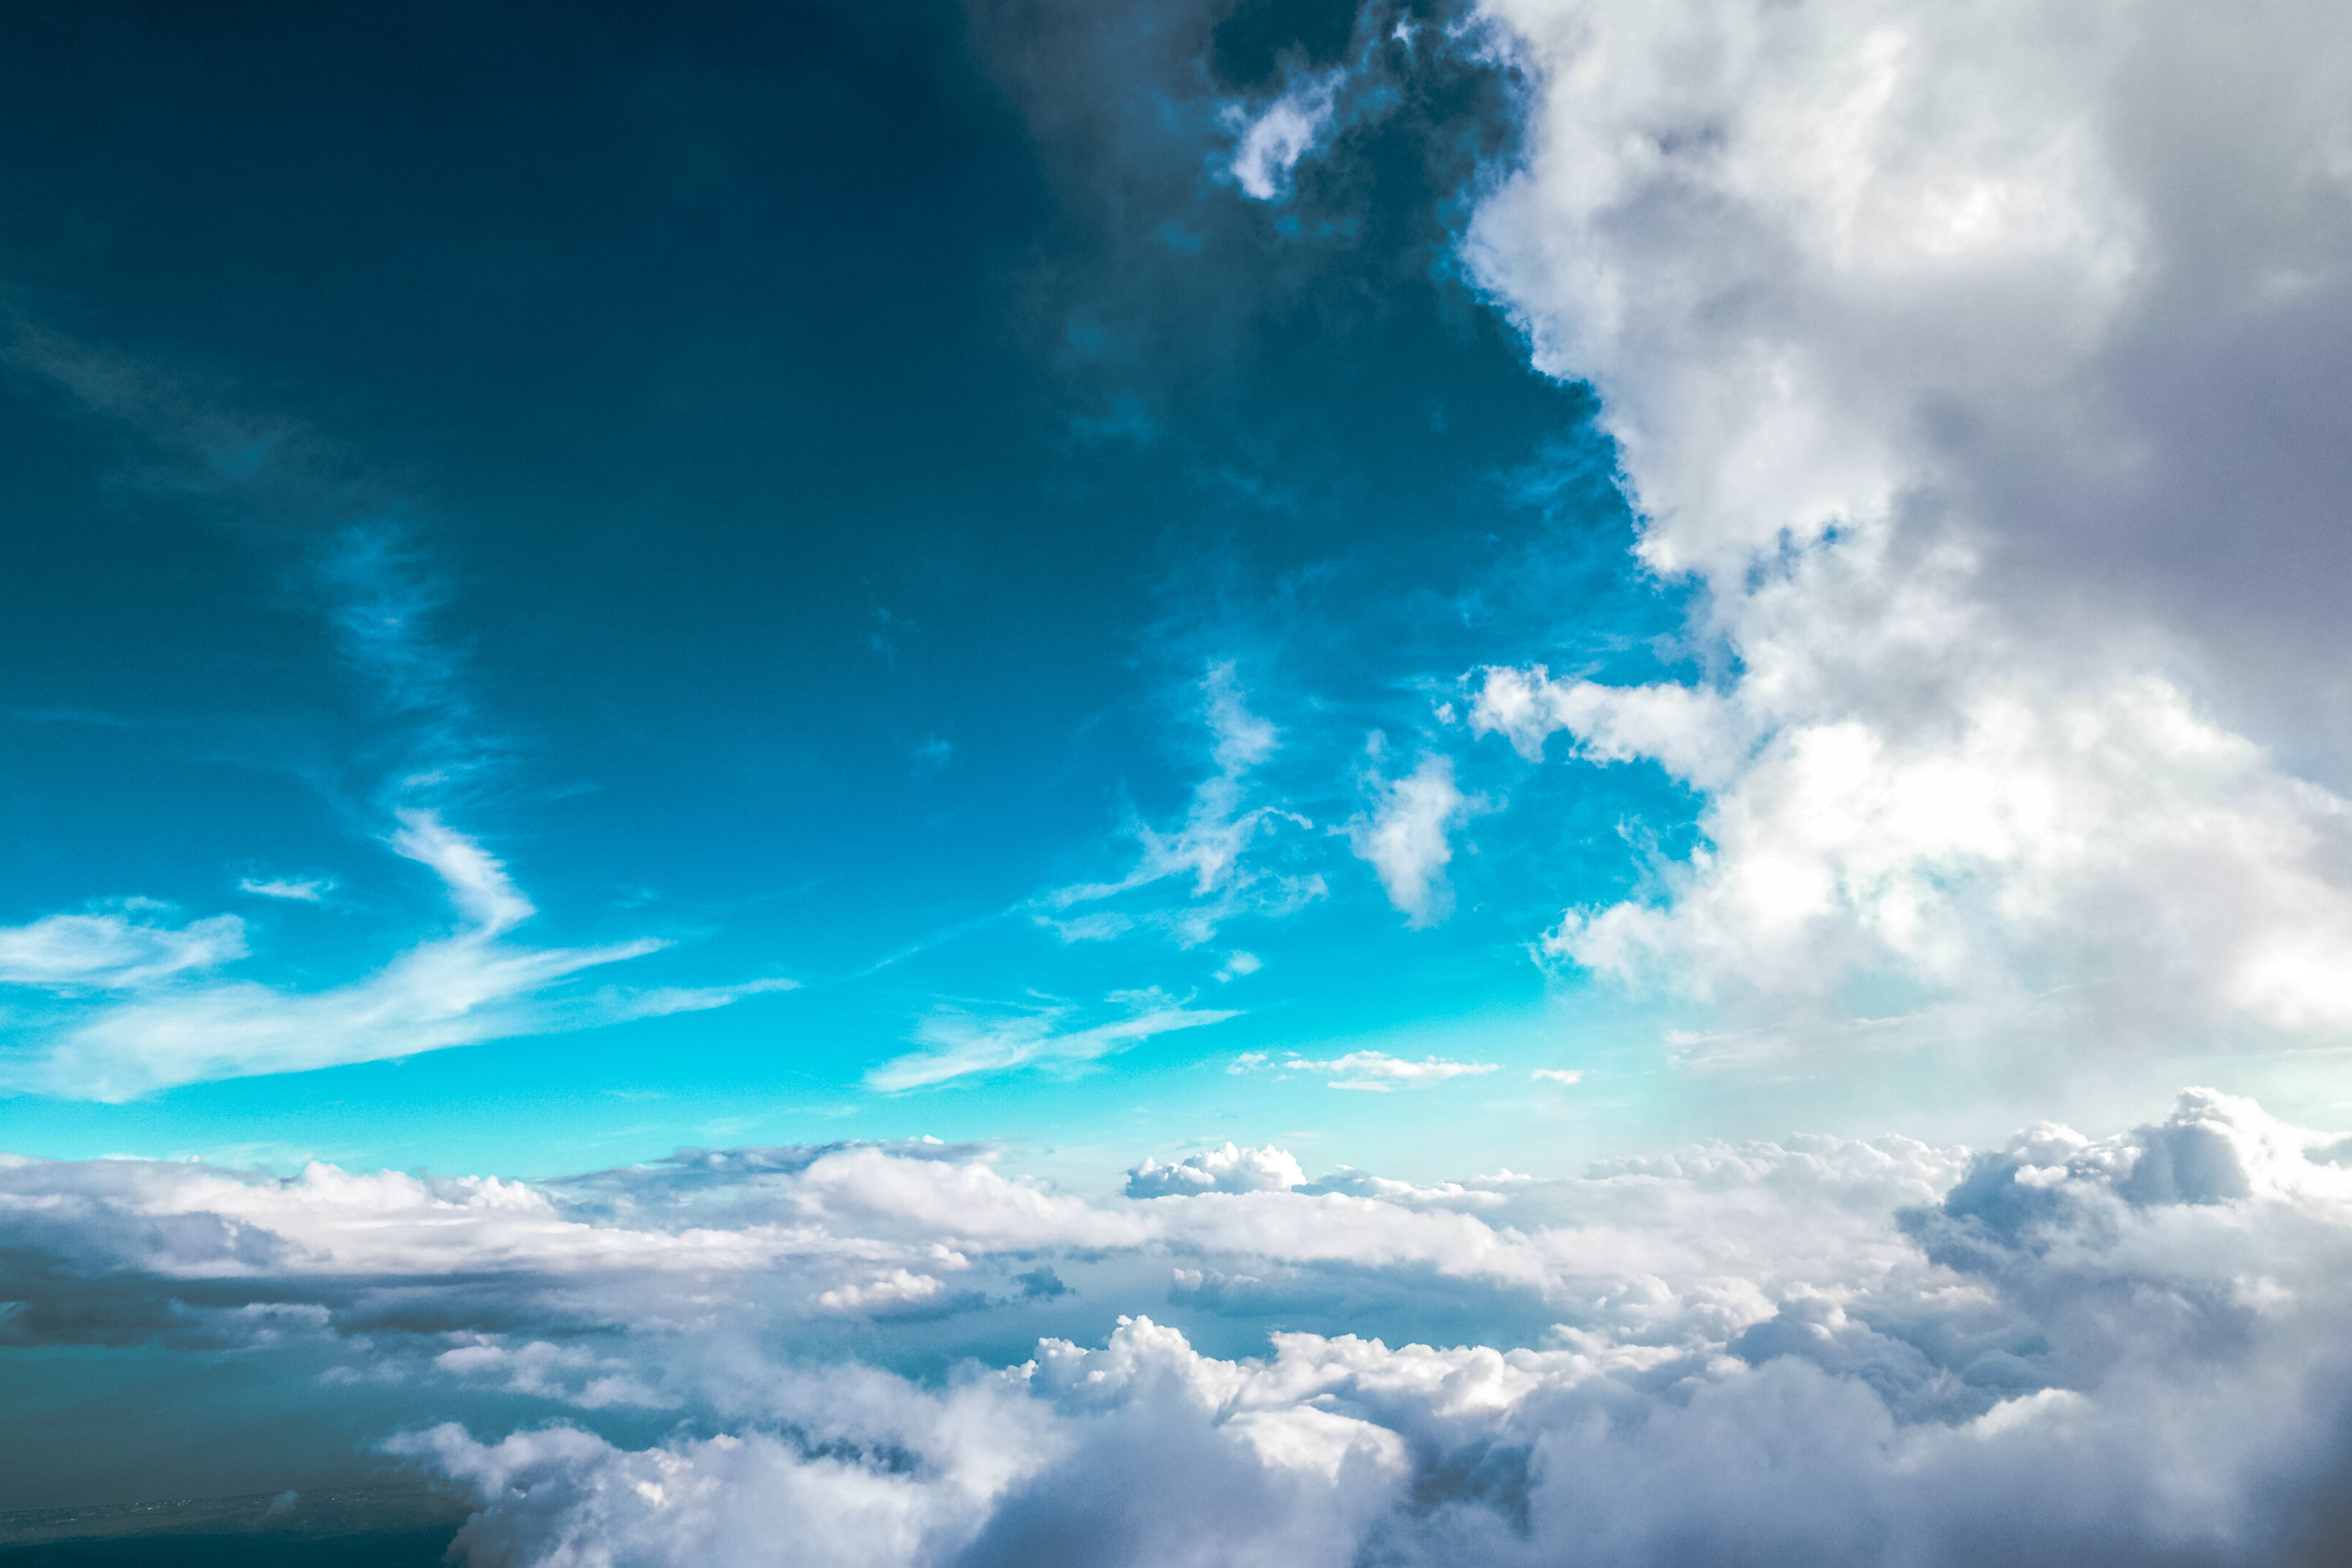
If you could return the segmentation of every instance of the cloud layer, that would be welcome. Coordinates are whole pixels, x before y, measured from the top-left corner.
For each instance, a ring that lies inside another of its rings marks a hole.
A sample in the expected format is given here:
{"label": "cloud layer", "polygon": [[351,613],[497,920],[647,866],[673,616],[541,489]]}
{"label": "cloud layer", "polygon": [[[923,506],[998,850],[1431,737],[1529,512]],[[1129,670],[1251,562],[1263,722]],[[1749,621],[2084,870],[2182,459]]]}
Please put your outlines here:
{"label": "cloud layer", "polygon": [[[1127,1199],[1089,1202],[999,1173],[983,1150],[931,1144],[700,1152],[551,1185],[310,1170],[288,1181],[180,1163],[13,1162],[0,1166],[0,1218],[17,1295],[0,1329],[16,1345],[163,1341],[395,1391],[409,1422],[383,1440],[475,1499],[463,1544],[478,1563],[810,1562],[856,1563],[1519,1562],[2321,1562],[2352,1408],[2338,1278],[2352,1257],[2352,1181],[2331,1143],[2227,1096],[2196,1089],[2166,1120],[2099,1140],[2043,1125],[1975,1156],[1895,1139],[1703,1146],[1549,1183],[1507,1175],[1423,1187],[1347,1173],[1308,1184],[1283,1151],[1228,1149],[1133,1172]],[[823,1353],[827,1321],[928,1347],[929,1373],[887,1373]],[[1518,1316],[1525,1336],[1488,1345],[1414,1335],[1433,1297],[1489,1322]],[[1038,1321],[1057,1322],[1016,1365],[960,1361],[956,1325],[982,1339]],[[631,1409],[689,1415],[678,1436],[647,1447],[596,1429],[600,1415]],[[486,1434],[436,1415],[492,1393],[541,1413]],[[1223,1319],[1274,1328],[1260,1354],[1210,1353],[1195,1337]],[[1136,1311],[1156,1269],[1166,1305]]]}

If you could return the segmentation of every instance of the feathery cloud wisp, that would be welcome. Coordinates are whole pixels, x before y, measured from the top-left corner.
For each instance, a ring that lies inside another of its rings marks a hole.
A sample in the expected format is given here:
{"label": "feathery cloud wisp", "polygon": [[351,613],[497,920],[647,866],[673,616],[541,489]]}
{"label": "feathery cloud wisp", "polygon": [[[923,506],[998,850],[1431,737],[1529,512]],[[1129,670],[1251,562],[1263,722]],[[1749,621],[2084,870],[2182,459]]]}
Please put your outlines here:
{"label": "feathery cloud wisp", "polygon": [[1110,1002],[1127,1006],[1129,1016],[1083,1027],[1065,1027],[1074,1010],[1065,1004],[1044,1005],[1024,1013],[980,1016],[960,1011],[936,1012],[919,1025],[915,1038],[927,1048],[880,1064],[865,1076],[869,1086],[888,1092],[933,1085],[973,1075],[1003,1072],[1041,1065],[1078,1066],[1166,1033],[1215,1024],[1238,1016],[1233,1009],[1196,1009],[1153,991],[1116,994]]}
{"label": "feathery cloud wisp", "polygon": [[178,1084],[378,1060],[514,1036],[594,1026],[649,1016],[712,1007],[793,984],[774,979],[731,986],[566,994],[559,984],[582,971],[651,953],[665,944],[651,937],[596,947],[531,949],[501,940],[534,910],[497,858],[427,811],[404,811],[390,847],[434,869],[465,923],[449,935],[419,942],[363,979],[320,991],[300,992],[231,979],[173,979],[185,971],[243,955],[242,926],[229,916],[175,929],[131,925],[116,917],[58,917],[0,937],[0,959],[10,956],[9,934],[23,939],[0,983],[135,986],[135,994],[70,1016],[10,1064],[9,1087],[66,1097],[118,1101]]}

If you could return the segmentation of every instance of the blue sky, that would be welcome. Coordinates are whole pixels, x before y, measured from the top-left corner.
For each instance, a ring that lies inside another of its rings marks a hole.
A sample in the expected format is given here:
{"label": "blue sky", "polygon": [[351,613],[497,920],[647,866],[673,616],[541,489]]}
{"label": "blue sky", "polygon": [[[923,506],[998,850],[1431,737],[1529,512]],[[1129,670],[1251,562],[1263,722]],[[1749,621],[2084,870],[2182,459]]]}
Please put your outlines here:
{"label": "blue sky", "polygon": [[[554,978],[541,999],[583,1026],[485,1026],[494,1041],[367,1065],[155,1088],[68,1071],[9,1103],[18,1147],[58,1157],[133,1152],[551,1173],[691,1142],[937,1132],[1095,1147],[1114,1170],[1144,1146],[1329,1126],[1340,1151],[1383,1110],[1223,1068],[1248,1051],[1332,1058],[1360,1047],[1496,1063],[1526,1160],[1578,1116],[1526,1076],[1612,1052],[1651,1020],[1535,963],[1530,944],[1568,903],[1605,899],[1690,832],[1690,798],[1643,765],[1549,777],[1454,721],[1473,666],[1523,658],[1637,675],[1677,661],[1685,596],[1627,565],[1631,523],[1588,391],[1545,377],[1447,249],[1447,204],[1509,141],[1496,81],[1458,61],[1404,75],[1412,105],[1353,138],[1345,167],[1257,203],[1223,169],[1220,95],[1256,85],[1346,30],[1240,13],[1193,101],[1104,106],[1148,137],[1120,189],[1088,185],[1091,137],[1047,142],[958,16],[914,12],[887,22],[814,13],[584,22],[569,66],[520,19],[126,28],[58,26],[18,57],[8,512],[26,552],[10,578],[11,921],[80,914],[152,931],[236,921],[236,952],[141,985],[169,1000],[199,978],[304,998],[352,984],[453,926],[448,898],[397,836],[421,812],[496,859],[536,911],[511,940],[537,951],[659,942],[660,951]],[[1426,919],[1402,915],[1349,837],[1387,782],[1435,758],[1475,803]],[[1039,1061],[878,1093],[869,1076],[926,1041],[1010,1032],[1045,1050]],[[1477,1142],[1498,1079],[1412,1096],[1431,1159]],[[89,985],[15,1008],[9,1048],[20,1060],[121,994]],[[1150,865],[1149,845],[1200,814],[1243,848],[1236,866]],[[630,1020],[601,987],[730,1004]],[[1265,731],[1245,760],[1218,761],[1217,711]]]}
{"label": "blue sky", "polygon": [[[1957,978],[1900,943],[1851,965],[1754,953],[1591,963],[1562,940],[1564,912],[1674,908],[1727,823],[1760,808],[1643,737],[1504,731],[1477,706],[1490,670],[1728,699],[1717,751],[1906,701],[1894,682],[1776,710],[1774,665],[1848,658],[1829,641],[1779,647],[1765,595],[1892,593],[1801,582],[1871,550],[1786,521],[1763,556],[1710,556],[1735,516],[1650,503],[1684,481],[1677,362],[1559,346],[1562,320],[1503,225],[1540,179],[1525,65],[1452,22],[1255,4],[1213,15],[1138,9],[1098,29],[1018,11],[606,13],[561,44],[520,14],[18,23],[10,104],[8,516],[9,925],[33,941],[193,944],[165,966],[98,952],[16,973],[6,1013],[12,1143],[51,1157],[136,1153],[551,1173],[692,1144],[915,1134],[1008,1140],[1026,1160],[1108,1181],[1140,1152],[1284,1137],[1335,1163],[1559,1169],[1656,1137],[1904,1125],[1982,1138],[2029,1110],[2084,1114],[2202,1076],[2326,1110],[2265,1051],[2187,1067],[2233,1025],[2173,1030],[2144,1077],[1980,1059],[1986,1033],[2076,1032],[2072,987],[2132,984],[2115,952],[2047,963],[2021,931]],[[2273,704],[2278,618],[2215,619],[2162,579],[2164,550],[2063,552],[2064,521],[2021,525],[1970,592],[2028,630],[1968,635],[2021,649],[2099,592],[2114,639],[2177,640],[2154,668],[2324,784],[2338,724]],[[496,984],[370,1025],[403,965],[474,952],[476,927],[414,839],[416,821],[492,860],[532,913],[482,937]],[[1849,933],[1883,944],[1891,865],[1938,889],[2000,883],[2020,848],[1901,841],[1837,868]],[[1383,1097],[1235,1058],[1333,1060],[1360,1049],[1493,1068]],[[95,1019],[163,1037],[231,1007],[245,1045],[65,1047]],[[1384,881],[1377,821],[1413,778],[1430,823],[1406,883]],[[1740,1061],[1740,1039],[1864,1037],[1893,1021],[1906,1044]],[[257,1007],[310,1039],[298,1060],[252,1045]],[[1987,443],[1979,483],[1983,504],[2032,462]]]}
{"label": "blue sky", "polygon": [[[2287,0],[2241,16],[2149,0],[2064,16],[2025,0],[1560,0],[730,5],[12,8],[0,24],[0,1559],[35,1526],[12,1510],[174,1496],[289,1497],[247,1532],[333,1528],[385,1563],[818,1565],[2196,1563],[2331,1562],[2352,1405],[2340,1367],[2352,1232],[2352,648],[2338,587],[2352,569],[2352,12]],[[405,1535],[334,1512],[338,1488],[425,1479],[438,1500]]]}

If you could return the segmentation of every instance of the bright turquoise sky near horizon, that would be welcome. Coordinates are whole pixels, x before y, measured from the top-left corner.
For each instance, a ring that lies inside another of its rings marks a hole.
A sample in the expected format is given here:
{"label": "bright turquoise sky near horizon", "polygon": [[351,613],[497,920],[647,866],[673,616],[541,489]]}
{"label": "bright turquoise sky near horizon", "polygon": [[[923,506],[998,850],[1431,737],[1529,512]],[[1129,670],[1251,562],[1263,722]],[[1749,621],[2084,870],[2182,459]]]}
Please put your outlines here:
{"label": "bright turquoise sky near horizon", "polygon": [[[574,17],[275,13],[122,28],[20,11],[0,69],[0,238],[9,340],[0,488],[13,563],[0,582],[5,706],[5,1146],[21,1152],[552,1174],[700,1146],[908,1136],[1008,1139],[1021,1163],[1097,1183],[1147,1153],[1278,1141],[1315,1169],[1558,1169],[1674,1129],[1690,1088],[1664,1068],[1674,1015],[1536,954],[1564,908],[1613,901],[1689,842],[1697,803],[1654,764],[1535,763],[1463,723],[1476,667],[1529,662],[1626,680],[1691,668],[1682,595],[1641,574],[1590,393],[1547,378],[1452,258],[1462,200],[1512,136],[1499,73],[1433,56],[1404,103],[1264,203],[1236,187],[1220,105],[1344,48],[1349,7],[1250,5],[1220,26],[1208,71],[1138,43],[1133,92],[1024,97],[1017,43],[950,7]],[[1385,790],[1433,765],[1454,770],[1452,854],[1423,891],[1392,898],[1368,847]],[[529,917],[479,916],[415,837],[420,825],[502,870]],[[260,1020],[329,1064],[299,1071],[189,1040]],[[1483,1069],[1431,1081],[1282,1067],[1369,1051]],[[60,1045],[89,1028],[144,1031],[112,1055]]]}

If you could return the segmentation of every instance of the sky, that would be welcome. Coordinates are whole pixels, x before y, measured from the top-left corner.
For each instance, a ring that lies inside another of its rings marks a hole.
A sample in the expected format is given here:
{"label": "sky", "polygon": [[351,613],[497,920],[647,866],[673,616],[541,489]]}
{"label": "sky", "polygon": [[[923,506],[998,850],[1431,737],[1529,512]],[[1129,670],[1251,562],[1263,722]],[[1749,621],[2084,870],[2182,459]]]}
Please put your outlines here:
{"label": "sky", "polygon": [[2317,5],[1528,0],[1457,4],[978,0],[961,5],[0,7],[0,1510],[428,1480],[451,1513],[422,1557],[495,1563],[2328,1562],[2352,1422],[2343,1306],[2352,1236],[2352,21]]}

